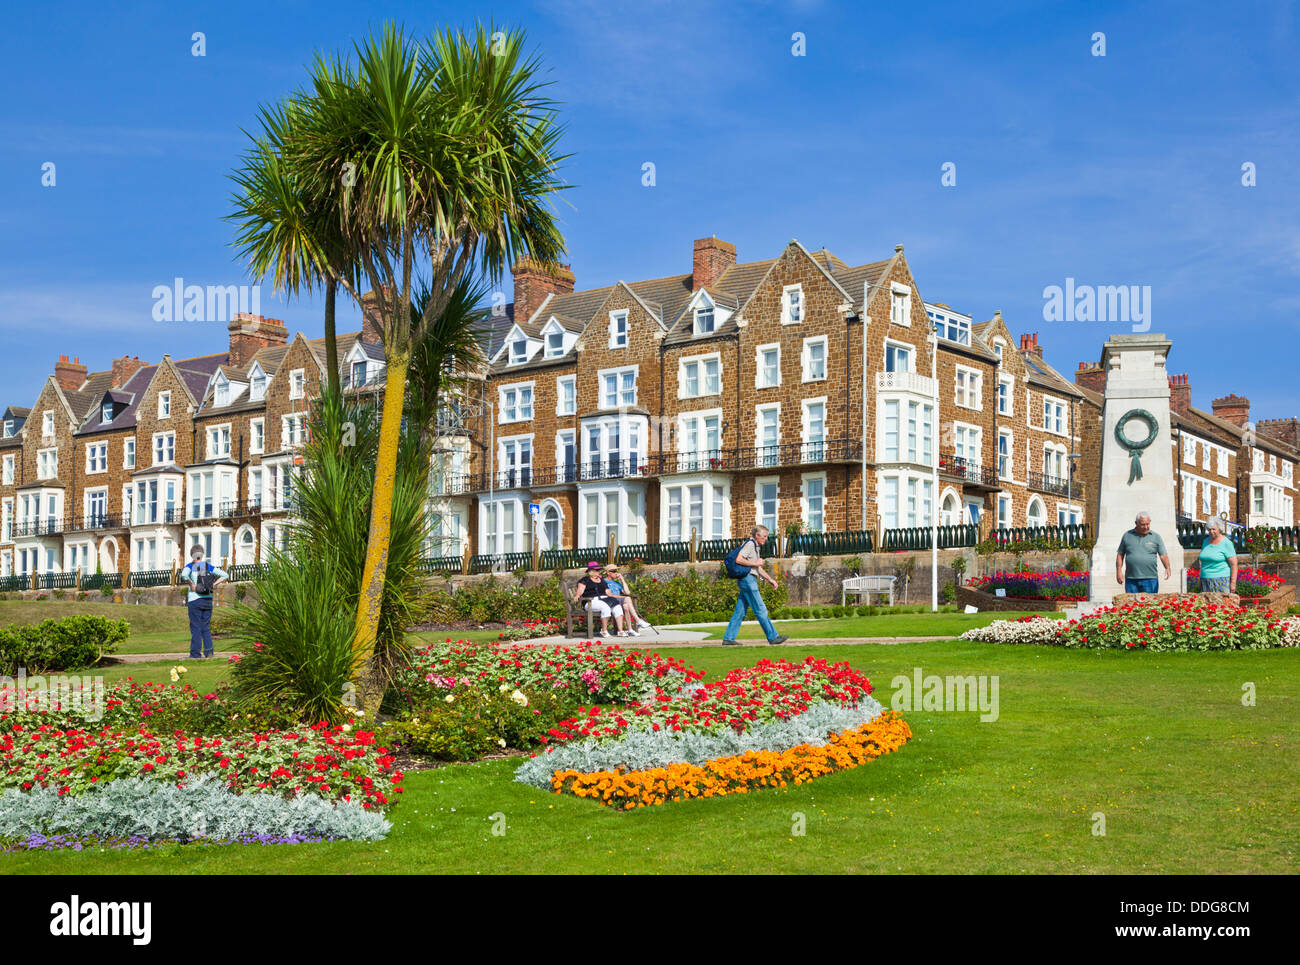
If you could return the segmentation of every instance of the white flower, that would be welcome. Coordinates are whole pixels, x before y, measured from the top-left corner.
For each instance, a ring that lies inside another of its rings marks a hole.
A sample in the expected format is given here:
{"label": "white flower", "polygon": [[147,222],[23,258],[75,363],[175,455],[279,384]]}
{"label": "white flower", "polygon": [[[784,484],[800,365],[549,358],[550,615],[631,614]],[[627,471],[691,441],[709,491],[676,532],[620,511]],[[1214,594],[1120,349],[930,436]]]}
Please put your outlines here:
{"label": "white flower", "polygon": [[344,724],[341,729],[345,732],[350,732],[351,728],[351,724]]}
{"label": "white flower", "polygon": [[510,699],[521,706],[528,707],[528,698],[519,690],[517,689],[511,694]]}
{"label": "white flower", "polygon": [[448,694],[445,698],[445,702],[450,704],[454,702],[454,697],[452,694]]}
{"label": "white flower", "polygon": [[502,683],[499,688],[499,692],[504,692],[509,689],[508,684]]}
{"label": "white flower", "polygon": [[499,746],[503,748],[506,747],[506,742],[504,738],[502,738],[498,740]]}
{"label": "white flower", "polygon": [[174,668],[170,673],[170,680],[174,683],[179,681],[179,676],[176,670]]}

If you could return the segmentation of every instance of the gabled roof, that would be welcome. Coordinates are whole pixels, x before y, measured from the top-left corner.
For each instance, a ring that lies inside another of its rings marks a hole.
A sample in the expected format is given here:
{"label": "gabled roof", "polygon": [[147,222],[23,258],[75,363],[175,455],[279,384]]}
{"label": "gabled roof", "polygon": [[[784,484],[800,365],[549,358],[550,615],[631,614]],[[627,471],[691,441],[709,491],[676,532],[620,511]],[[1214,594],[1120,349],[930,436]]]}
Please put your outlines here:
{"label": "gabled roof", "polygon": [[1021,356],[1025,361],[1027,373],[1026,377],[1027,381],[1057,393],[1082,398],[1082,394],[1077,386],[1065,378],[1035,353],[1026,351],[1020,351]]}

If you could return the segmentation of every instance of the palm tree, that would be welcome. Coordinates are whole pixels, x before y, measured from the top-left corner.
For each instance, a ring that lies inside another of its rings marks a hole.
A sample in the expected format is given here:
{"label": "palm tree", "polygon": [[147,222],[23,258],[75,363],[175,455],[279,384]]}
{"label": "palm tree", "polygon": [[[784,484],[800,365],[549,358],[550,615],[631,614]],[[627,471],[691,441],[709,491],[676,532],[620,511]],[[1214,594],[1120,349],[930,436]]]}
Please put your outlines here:
{"label": "palm tree", "polygon": [[[446,29],[417,44],[399,28],[391,25],[354,47],[356,66],[318,58],[312,69],[309,91],[295,98],[295,118],[279,152],[298,189],[326,211],[336,211],[343,245],[357,272],[340,271],[337,279],[360,305],[363,284],[369,288],[386,358],[385,387],[364,571],[356,618],[355,667],[359,677],[374,653],[390,540],[397,455],[408,375],[416,349],[452,301],[463,280],[480,273],[494,283],[517,256],[527,254],[544,263],[560,260],[564,243],[548,200],[563,187],[556,170],[565,157],[556,152],[561,130],[538,77],[539,61],[524,55],[524,33],[480,25],[471,36]],[[428,293],[418,315],[412,311],[413,288],[423,276]],[[382,694],[358,680],[367,707],[376,706]]]}
{"label": "palm tree", "polygon": [[[239,189],[233,196],[234,212],[226,218],[237,225],[236,242],[257,280],[270,276],[274,290],[294,294],[323,285],[325,298],[324,321],[328,389],[339,391],[339,368],[335,316],[340,275],[355,275],[356,267],[341,232],[340,216],[334,198],[309,196],[284,157],[285,147],[295,136],[303,115],[301,100],[292,98],[260,110],[261,134],[255,138],[239,169],[231,176]],[[343,67],[319,59],[317,71],[343,78]]]}

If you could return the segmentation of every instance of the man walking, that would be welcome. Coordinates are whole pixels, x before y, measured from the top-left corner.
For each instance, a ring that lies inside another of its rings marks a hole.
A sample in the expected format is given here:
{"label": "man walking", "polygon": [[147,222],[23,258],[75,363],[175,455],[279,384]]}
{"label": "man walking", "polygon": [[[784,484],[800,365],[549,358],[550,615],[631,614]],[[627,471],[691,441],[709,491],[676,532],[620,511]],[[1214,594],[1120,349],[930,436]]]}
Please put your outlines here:
{"label": "man walking", "polygon": [[[769,529],[760,525],[753,528],[751,535],[736,551],[734,566],[748,569],[747,573],[737,578],[738,590],[738,599],[723,640],[723,645],[740,645],[736,638],[748,609],[752,609],[770,645],[782,644],[788,640],[787,636],[778,634],[772,624],[755,575],[760,576],[774,588],[778,585],[776,580],[764,571],[761,558],[761,548],[769,537]],[[730,565],[728,571],[733,571]]]}
{"label": "man walking", "polygon": [[188,585],[187,604],[191,636],[190,659],[212,658],[215,653],[210,628],[213,605],[213,589],[229,578],[226,572],[203,561],[205,553],[201,544],[195,544],[190,551],[191,563],[183,568],[180,575]]}
{"label": "man walking", "polygon": [[1116,580],[1124,585],[1126,593],[1153,594],[1158,592],[1157,559],[1163,566],[1165,580],[1171,579],[1171,569],[1166,547],[1160,535],[1151,531],[1151,515],[1144,511],[1137,515],[1134,528],[1124,534],[1119,545],[1116,560]]}

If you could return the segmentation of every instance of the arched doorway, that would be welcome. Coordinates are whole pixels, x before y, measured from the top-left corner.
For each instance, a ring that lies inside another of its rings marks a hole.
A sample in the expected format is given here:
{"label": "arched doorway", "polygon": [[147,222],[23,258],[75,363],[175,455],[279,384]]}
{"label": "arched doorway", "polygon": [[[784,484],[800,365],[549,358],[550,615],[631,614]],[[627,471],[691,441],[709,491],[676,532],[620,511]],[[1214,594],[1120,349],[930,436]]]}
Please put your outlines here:
{"label": "arched doorway", "polygon": [[542,550],[561,549],[563,527],[561,510],[556,502],[549,500],[542,504],[539,536]]}
{"label": "arched doorway", "polygon": [[941,505],[941,524],[947,526],[959,525],[962,521],[960,503],[954,491],[950,490],[944,495]]}
{"label": "arched doorway", "polygon": [[235,561],[237,565],[249,565],[256,562],[256,537],[252,528],[244,525],[236,536],[235,555]]}
{"label": "arched doorway", "polygon": [[1044,525],[1046,514],[1044,505],[1038,497],[1035,496],[1030,499],[1027,509],[1027,525],[1031,527],[1039,527]]}
{"label": "arched doorway", "polygon": [[103,539],[98,547],[98,561],[100,571],[106,574],[118,572],[118,547],[116,538],[111,536]]}

